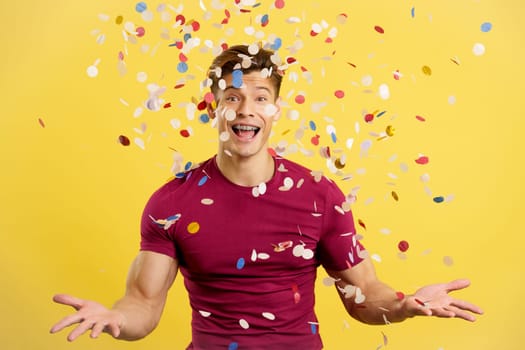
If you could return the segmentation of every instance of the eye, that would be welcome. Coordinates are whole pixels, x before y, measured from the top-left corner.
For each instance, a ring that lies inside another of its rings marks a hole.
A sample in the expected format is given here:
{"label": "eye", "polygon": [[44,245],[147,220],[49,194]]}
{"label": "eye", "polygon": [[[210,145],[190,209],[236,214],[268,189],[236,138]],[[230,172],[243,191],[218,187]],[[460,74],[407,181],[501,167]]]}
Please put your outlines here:
{"label": "eye", "polygon": [[225,101],[230,102],[235,102],[239,101],[239,98],[236,96],[234,95],[230,95],[225,97]]}
{"label": "eye", "polygon": [[268,101],[268,98],[265,96],[261,96],[256,98],[257,102],[264,102]]}

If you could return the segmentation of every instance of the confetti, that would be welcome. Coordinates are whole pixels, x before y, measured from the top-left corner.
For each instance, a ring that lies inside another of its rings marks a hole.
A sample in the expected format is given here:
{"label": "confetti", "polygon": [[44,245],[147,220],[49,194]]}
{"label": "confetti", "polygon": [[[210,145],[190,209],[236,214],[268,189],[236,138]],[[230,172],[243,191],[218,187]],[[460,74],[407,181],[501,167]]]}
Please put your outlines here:
{"label": "confetti", "polygon": [[404,252],[406,252],[407,251],[409,247],[409,243],[407,241],[403,240],[402,240],[398,243],[398,247],[399,251]]}
{"label": "confetti", "polygon": [[422,71],[424,75],[431,76],[432,74],[432,70],[428,65],[427,67],[426,65],[422,67]]}
{"label": "confetti", "polygon": [[381,26],[377,26],[377,24],[374,28],[376,32],[381,33],[379,34],[384,34],[384,30]]}
{"label": "confetti", "polygon": [[228,346],[228,350],[238,350],[238,343],[236,342],[231,342]]}
{"label": "confetti", "polygon": [[481,26],[481,31],[483,32],[487,32],[491,31],[492,27],[492,23],[488,22],[484,22]]}
{"label": "confetti", "polygon": [[414,161],[418,164],[423,165],[430,163],[429,162],[429,158],[427,156],[423,156],[423,155],[419,157]]}
{"label": "confetti", "polygon": [[198,222],[192,222],[187,226],[187,230],[190,234],[194,234],[196,233],[200,230],[200,226]]}
{"label": "confetti", "polygon": [[443,259],[443,263],[447,266],[452,266],[454,263],[453,258],[449,256],[444,256]]}
{"label": "confetti", "polygon": [[241,257],[241,258],[238,259],[236,264],[236,268],[239,270],[243,269],[245,265],[245,259]]}
{"label": "confetti", "polygon": [[484,45],[480,43],[478,43],[474,44],[472,51],[475,56],[480,56],[484,54],[485,52],[485,47]]}
{"label": "confetti", "polygon": [[45,128],[45,124],[42,118],[38,118],[38,121],[41,127],[44,128]]}
{"label": "confetti", "polygon": [[130,139],[128,137],[124,135],[121,135],[118,137],[118,141],[121,145],[125,146],[129,146],[130,144]]}

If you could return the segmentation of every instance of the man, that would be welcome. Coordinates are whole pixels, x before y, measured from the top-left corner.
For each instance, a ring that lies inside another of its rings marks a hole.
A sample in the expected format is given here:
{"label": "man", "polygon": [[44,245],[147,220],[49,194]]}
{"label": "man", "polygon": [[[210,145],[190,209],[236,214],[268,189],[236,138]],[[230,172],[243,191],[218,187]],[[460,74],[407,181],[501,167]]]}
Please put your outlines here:
{"label": "man", "polygon": [[470,321],[483,312],[477,306],[450,297],[448,292],[468,287],[467,279],[423,287],[412,295],[403,295],[377,279],[372,262],[357,237],[351,212],[345,196],[333,182],[269,151],[268,141],[273,124],[280,115],[279,91],[283,72],[277,54],[259,47],[239,45],[229,48],[216,57],[209,70],[209,85],[216,100],[209,105],[209,112],[217,125],[220,142],[215,156],[177,176],[154,193],[144,209],[141,228],[141,250],[130,268],[125,296],[109,309],[95,302],[57,294],[54,301],[74,307],[78,312],[64,318],[50,330],[54,333],[74,324],[79,324],[67,337],[71,341],[89,330],[95,339],[104,331],[119,339],[133,340],[147,336],[159,322],[168,291],[180,269],[192,308],[192,341],[187,349],[322,349],[322,344],[314,311],[314,285],[319,264],[326,269],[347,311],[352,317],[369,324],[396,322],[415,316],[457,317]]}

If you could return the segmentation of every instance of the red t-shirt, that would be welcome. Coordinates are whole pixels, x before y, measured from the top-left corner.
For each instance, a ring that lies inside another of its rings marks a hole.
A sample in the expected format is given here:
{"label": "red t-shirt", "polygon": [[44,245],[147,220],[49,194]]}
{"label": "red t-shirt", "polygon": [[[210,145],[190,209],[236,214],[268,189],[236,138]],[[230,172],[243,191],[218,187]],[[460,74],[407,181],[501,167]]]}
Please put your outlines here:
{"label": "red t-shirt", "polygon": [[255,188],[236,185],[224,177],[216,165],[214,157],[167,183],[154,193],[144,209],[141,232],[141,249],[165,254],[178,260],[192,309],[192,342],[187,349],[222,350],[238,350],[287,349],[317,350],[323,348],[314,308],[314,285],[318,265],[333,270],[344,270],[361,262],[359,252],[364,249],[356,238],[352,213],[341,209],[345,196],[336,185],[325,177],[315,178],[308,169],[286,159],[274,158],[276,171],[271,180]]}

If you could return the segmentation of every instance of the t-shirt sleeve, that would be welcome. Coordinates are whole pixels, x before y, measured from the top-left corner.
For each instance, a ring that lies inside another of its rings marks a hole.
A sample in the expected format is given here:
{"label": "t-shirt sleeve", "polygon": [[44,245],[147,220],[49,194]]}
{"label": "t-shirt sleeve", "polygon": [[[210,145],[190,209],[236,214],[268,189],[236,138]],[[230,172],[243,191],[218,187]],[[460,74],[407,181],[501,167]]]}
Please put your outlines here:
{"label": "t-shirt sleeve", "polygon": [[326,197],[323,227],[319,243],[319,257],[321,263],[326,269],[340,271],[355,266],[361,262],[366,253],[364,247],[357,238],[352,211],[344,211],[342,207],[346,197],[334,183],[330,183],[327,190]]}
{"label": "t-shirt sleeve", "polygon": [[177,258],[175,242],[173,238],[174,226],[181,214],[168,214],[166,211],[167,196],[170,195],[166,193],[165,186],[153,194],[148,201],[143,211],[141,222],[141,232],[140,251],[151,251],[167,255],[175,259]]}

